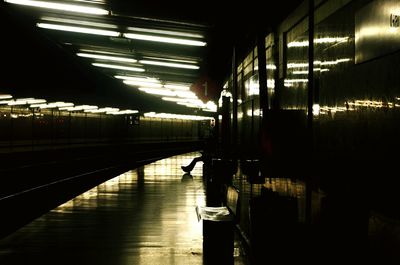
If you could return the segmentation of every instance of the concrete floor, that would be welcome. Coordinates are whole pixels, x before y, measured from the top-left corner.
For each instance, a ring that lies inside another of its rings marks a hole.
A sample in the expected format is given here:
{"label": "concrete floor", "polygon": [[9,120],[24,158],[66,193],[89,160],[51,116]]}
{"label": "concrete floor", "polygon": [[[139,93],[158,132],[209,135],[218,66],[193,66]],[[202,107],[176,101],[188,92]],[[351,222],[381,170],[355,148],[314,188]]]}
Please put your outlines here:
{"label": "concrete floor", "polygon": [[[114,264],[203,264],[203,251],[202,222],[198,222],[195,211],[195,205],[205,205],[205,191],[202,179],[202,163],[198,163],[191,175],[184,175],[180,167],[189,163],[199,153],[190,153],[161,160],[118,176],[94,188],[56,208],[9,236],[0,241],[0,264]],[[235,247],[235,264],[243,264],[243,258],[240,250]]]}

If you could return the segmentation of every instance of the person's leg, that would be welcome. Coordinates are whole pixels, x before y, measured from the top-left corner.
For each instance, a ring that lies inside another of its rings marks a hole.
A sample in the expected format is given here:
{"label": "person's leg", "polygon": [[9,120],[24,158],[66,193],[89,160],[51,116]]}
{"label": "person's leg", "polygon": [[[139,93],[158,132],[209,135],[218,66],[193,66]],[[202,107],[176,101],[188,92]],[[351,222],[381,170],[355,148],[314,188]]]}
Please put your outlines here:
{"label": "person's leg", "polygon": [[199,157],[196,157],[192,160],[190,164],[186,166],[181,166],[182,170],[186,172],[191,172],[195,166],[197,162],[202,161],[203,161],[203,156]]}

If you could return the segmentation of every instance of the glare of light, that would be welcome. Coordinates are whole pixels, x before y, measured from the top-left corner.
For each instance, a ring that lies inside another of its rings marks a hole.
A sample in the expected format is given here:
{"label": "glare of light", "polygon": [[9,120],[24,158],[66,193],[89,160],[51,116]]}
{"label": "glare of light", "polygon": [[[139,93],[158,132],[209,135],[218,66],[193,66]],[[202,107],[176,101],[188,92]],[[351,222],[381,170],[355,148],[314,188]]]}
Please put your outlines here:
{"label": "glare of light", "polygon": [[169,97],[164,97],[161,99],[165,101],[178,102],[187,102],[187,100],[183,98]]}
{"label": "glare of light", "polygon": [[138,61],[143,64],[152,65],[169,67],[176,68],[193,69],[197,70],[197,69],[201,68],[199,66],[195,65],[184,64],[165,62],[159,61],[143,60]]}
{"label": "glare of light", "polygon": [[53,17],[43,17],[40,19],[47,21],[62,23],[69,24],[74,24],[83,26],[98,27],[105,28],[116,29],[119,27],[116,25],[108,24],[95,22],[78,20],[61,18]]}
{"label": "glare of light", "polygon": [[134,81],[150,83],[160,83],[160,81],[158,79],[154,78],[139,76],[125,76],[115,75],[117,76],[113,76],[118,79]]}
{"label": "glare of light", "polygon": [[124,80],[123,83],[128,85],[140,87],[157,88],[162,88],[162,84],[158,83],[150,82],[137,81],[131,80]]}
{"label": "glare of light", "polygon": [[88,28],[72,26],[58,25],[54,24],[42,23],[37,23],[37,26],[41,28],[56,30],[65,31],[71,32],[82,33],[97,35],[114,37],[118,37],[120,34],[119,32],[106,30]]}
{"label": "glare of light", "polygon": [[5,99],[11,99],[14,97],[12,95],[6,94],[0,94],[0,100]]}
{"label": "glare of light", "polygon": [[149,33],[161,34],[168,35],[185,37],[200,38],[204,38],[204,36],[199,34],[183,32],[171,31],[167,30],[153,29],[144,28],[132,27],[128,27],[128,30],[133,31]]}
{"label": "glare of light", "polygon": [[147,93],[150,94],[158,95],[163,96],[167,96],[171,97],[176,96],[176,93],[172,91],[164,89],[160,89],[144,87],[140,87],[139,90]]}
{"label": "glare of light", "polygon": [[267,82],[267,87],[270,88],[275,88],[275,80],[273,79],[268,79]]}
{"label": "glare of light", "polygon": [[118,65],[114,65],[98,63],[92,63],[92,65],[99,67],[114,69],[130,71],[139,72],[144,72],[145,70],[141,68],[135,67],[131,67]]}
{"label": "glare of light", "polygon": [[262,116],[262,111],[259,109],[255,109],[252,111],[251,109],[247,111],[247,116],[253,116],[251,115],[256,116]]}
{"label": "glare of light", "polygon": [[206,109],[213,112],[216,112],[218,107],[217,106],[213,101],[208,101],[206,104]]}
{"label": "glare of light", "polygon": [[164,87],[168,89],[176,90],[180,90],[189,91],[190,89],[190,87],[188,86],[176,84],[168,83],[169,84],[165,84]]}
{"label": "glare of light", "polygon": [[286,80],[283,82],[288,83],[290,84],[291,83],[308,83],[308,79],[284,79]]}
{"label": "glare of light", "polygon": [[[314,61],[314,65],[319,65],[324,66],[335,65],[351,61],[351,59],[349,58],[341,58],[336,60],[330,61]],[[288,63],[287,66],[288,69],[299,68],[306,68],[310,65],[307,63]]]}
{"label": "glare of light", "polygon": [[84,6],[75,5],[58,3],[50,2],[39,1],[25,0],[3,0],[8,3],[37,7],[51,9],[64,11],[81,13],[99,15],[108,15],[109,11],[100,8]]}
{"label": "glare of light", "polygon": [[164,58],[148,56],[144,56],[143,59],[146,59],[158,61],[165,61],[178,63],[193,64],[197,64],[198,62],[198,61],[182,59],[168,58],[162,57]]}
{"label": "glare of light", "polygon": [[[327,38],[322,38],[314,39],[314,43],[319,44],[340,43],[348,41],[349,37],[336,37],[338,38],[330,37],[325,37]],[[309,45],[309,41],[293,41],[295,42],[291,42],[287,45],[289,48],[294,47],[308,47]]]}
{"label": "glare of light", "polygon": [[[269,63],[266,67],[267,70],[276,70],[277,69],[276,65],[270,64]],[[260,69],[259,68],[257,65],[254,70],[256,71]]]}
{"label": "glare of light", "polygon": [[93,54],[83,53],[77,53],[78,56],[81,57],[97,59],[113,61],[123,62],[132,63],[136,63],[137,61],[137,60],[130,58],[125,58],[112,56],[102,55]]}
{"label": "glare of light", "polygon": [[252,78],[251,77],[249,84],[249,88],[248,92],[249,96],[258,95],[260,94],[259,85],[257,81]]}
{"label": "glare of light", "polygon": [[128,33],[122,34],[127,38],[140,40],[158,42],[167,43],[183,45],[198,46],[206,46],[206,42],[192,40],[184,39],[172,38],[168,37],[164,37],[149,35],[140,34]]}
{"label": "glare of light", "polygon": [[[304,75],[309,73],[309,71],[307,70],[304,70],[300,71],[293,71],[292,74],[297,75]],[[330,71],[329,69],[314,68],[314,72],[325,72]]]}

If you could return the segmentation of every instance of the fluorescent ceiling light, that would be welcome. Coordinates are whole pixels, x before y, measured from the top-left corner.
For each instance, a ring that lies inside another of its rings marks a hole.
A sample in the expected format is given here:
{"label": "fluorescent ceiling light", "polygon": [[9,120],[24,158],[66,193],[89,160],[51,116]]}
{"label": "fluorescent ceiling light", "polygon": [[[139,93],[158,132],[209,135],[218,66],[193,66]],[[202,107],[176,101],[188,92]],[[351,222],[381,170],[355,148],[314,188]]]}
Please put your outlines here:
{"label": "fluorescent ceiling light", "polygon": [[150,35],[138,34],[130,33],[126,33],[125,32],[124,37],[132,39],[142,40],[147,41],[159,42],[175,44],[183,45],[198,46],[206,46],[206,42],[192,40],[184,39],[173,38],[167,37],[163,37]]}
{"label": "fluorescent ceiling light", "polygon": [[194,60],[177,59],[167,58],[163,58],[147,56],[143,56],[144,59],[154,60],[159,61],[163,61],[174,62],[181,63],[192,64],[196,64],[199,62]]}
{"label": "fluorescent ceiling light", "polygon": [[78,105],[80,106],[70,107],[63,107],[59,109],[61,110],[72,111],[76,111],[89,110],[98,109],[98,107],[97,106],[85,105]]}
{"label": "fluorescent ceiling light", "polygon": [[0,99],[10,99],[14,97],[12,95],[4,94],[0,94]]}
{"label": "fluorescent ceiling light", "polygon": [[128,30],[140,32],[151,33],[161,34],[168,35],[179,36],[197,38],[204,38],[204,36],[199,34],[193,33],[181,32],[165,30],[155,29],[142,28],[134,27],[128,27]]}
{"label": "fluorescent ceiling light", "polygon": [[148,113],[144,113],[144,116],[146,117],[153,118],[170,119],[174,119],[193,120],[212,120],[215,118],[202,116],[188,115],[174,114],[164,113],[160,113],[150,112]]}
{"label": "fluorescent ceiling light", "polygon": [[119,27],[116,25],[102,23],[87,21],[78,20],[61,18],[53,17],[42,17],[41,20],[49,21],[54,22],[69,24],[74,24],[84,26],[96,27],[105,28],[116,29]]}
{"label": "fluorescent ceiling light", "polygon": [[57,30],[64,31],[80,33],[83,33],[97,35],[114,37],[118,37],[120,34],[119,32],[106,30],[87,28],[71,26],[58,25],[54,24],[42,23],[37,23],[37,26],[41,28]]}
{"label": "fluorescent ceiling light", "polygon": [[141,87],[156,88],[162,88],[162,84],[158,83],[150,82],[145,82],[130,80],[124,80],[123,83],[129,85]]}
{"label": "fluorescent ceiling light", "polygon": [[125,76],[115,75],[117,76],[113,76],[118,79],[134,81],[152,83],[160,83],[160,81],[155,78],[146,77],[142,77],[138,76],[137,77],[133,76]]}
{"label": "fluorescent ceiling light", "polygon": [[187,98],[196,99],[197,97],[193,92],[189,91],[175,91],[175,92],[178,97]]}
{"label": "fluorescent ceiling light", "polygon": [[109,11],[107,10],[95,7],[82,6],[76,5],[58,3],[50,2],[38,1],[26,0],[3,0],[8,3],[37,7],[51,9],[65,11],[81,13],[99,15],[108,15]]}
{"label": "fluorescent ceiling light", "polygon": [[161,66],[163,66],[177,68],[194,69],[199,69],[200,67],[196,65],[192,65],[175,63],[165,62],[158,61],[144,60],[142,60],[138,61],[143,64]]}
{"label": "fluorescent ceiling light", "polygon": [[118,65],[114,65],[98,63],[93,63],[92,65],[99,67],[114,69],[130,71],[139,72],[144,72],[145,70],[141,68],[134,67],[130,67]]}
{"label": "fluorescent ceiling light", "polygon": [[172,91],[163,89],[148,88],[144,87],[140,87],[139,90],[147,93],[150,94],[158,95],[163,96],[167,96],[171,97],[176,96],[176,93]]}
{"label": "fluorescent ceiling light", "polygon": [[190,87],[189,86],[176,84],[169,83],[169,84],[164,85],[164,87],[168,89],[179,90],[189,91],[190,89]]}
{"label": "fluorescent ceiling light", "polygon": [[83,53],[77,53],[77,55],[81,57],[97,59],[113,61],[123,62],[132,63],[136,63],[137,61],[136,59],[128,58],[117,57],[113,56],[102,55]]}
{"label": "fluorescent ceiling light", "polygon": [[121,111],[117,111],[107,112],[107,114],[118,115],[134,114],[139,113],[139,111],[137,110],[123,110]]}

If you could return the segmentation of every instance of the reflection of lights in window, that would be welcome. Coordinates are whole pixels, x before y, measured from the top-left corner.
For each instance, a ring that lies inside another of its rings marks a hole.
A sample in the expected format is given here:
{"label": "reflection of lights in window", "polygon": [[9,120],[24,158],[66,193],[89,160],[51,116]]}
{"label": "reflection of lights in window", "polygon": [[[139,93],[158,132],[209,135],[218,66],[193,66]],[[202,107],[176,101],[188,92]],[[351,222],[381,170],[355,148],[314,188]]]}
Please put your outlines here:
{"label": "reflection of lights in window", "polygon": [[24,0],[5,0],[5,2],[22,5],[44,8],[58,10],[73,12],[89,14],[100,15],[106,15],[110,13],[106,10],[100,8],[94,7],[83,6],[67,4],[40,1]]}
{"label": "reflection of lights in window", "polygon": [[257,79],[252,77],[253,78],[250,78],[248,86],[248,94],[249,96],[258,95],[260,94],[259,85],[258,80]]}
{"label": "reflection of lights in window", "polygon": [[47,21],[62,23],[69,24],[74,24],[84,26],[94,27],[107,28],[116,29],[119,27],[116,25],[108,24],[95,22],[85,21],[80,20],[68,19],[53,17],[43,17],[40,19]]}
{"label": "reflection of lights in window", "polygon": [[[308,70],[304,70],[302,71],[295,71],[291,72],[292,74],[297,75],[305,75],[309,73],[309,71]],[[331,70],[327,69],[324,69],[316,68],[315,67],[314,72],[327,72]]]}
{"label": "reflection of lights in window", "polygon": [[192,120],[213,120],[213,118],[211,117],[200,116],[190,115],[171,114],[167,113],[160,113],[151,112],[143,114],[145,115],[143,116],[153,118],[169,119],[173,119]]}
{"label": "reflection of lights in window", "polygon": [[144,60],[140,60],[139,62],[143,64],[159,66],[162,66],[176,68],[193,69],[197,70],[197,69],[201,68],[199,66],[195,65],[184,64],[167,62],[158,61]]}
{"label": "reflection of lights in window", "polygon": [[[269,63],[266,67],[267,70],[276,70],[277,69],[276,65],[270,64]],[[255,71],[259,70],[259,67],[257,66],[256,65],[254,69]]]}
{"label": "reflection of lights in window", "polygon": [[254,116],[262,116],[262,111],[259,109],[255,109],[252,114],[252,111],[251,109],[247,111],[247,116],[252,116],[253,113]]}
{"label": "reflection of lights in window", "polygon": [[[335,65],[351,61],[351,59],[349,58],[342,58],[332,61],[314,61],[314,65],[319,65],[324,66]],[[288,63],[287,66],[288,69],[299,68],[306,68],[310,65],[307,63]]]}
{"label": "reflection of lights in window", "polygon": [[97,35],[106,36],[117,37],[121,34],[119,32],[106,30],[87,28],[71,26],[60,25],[44,23],[37,23],[37,26],[41,28],[56,30],[72,32],[79,33],[83,33]]}
{"label": "reflection of lights in window", "polygon": [[268,79],[267,82],[267,87],[270,88],[275,88],[275,80],[273,79]]}
{"label": "reflection of lights in window", "polygon": [[183,45],[198,46],[206,46],[206,42],[192,40],[184,39],[173,38],[167,37],[163,37],[150,35],[138,34],[130,33],[126,33],[125,32],[124,37],[132,39],[147,41],[159,42]]}
{"label": "reflection of lights in window", "polygon": [[92,63],[92,65],[99,67],[114,69],[130,71],[139,72],[144,72],[145,70],[141,68],[135,67],[130,67],[118,65],[114,65],[98,63]]}
{"label": "reflection of lights in window", "polygon": [[[314,39],[314,43],[317,44],[323,44],[336,43],[340,43],[345,42],[349,40],[349,37],[340,37],[336,38],[330,37],[325,37],[327,38],[322,38]],[[287,44],[287,45],[289,48],[294,47],[308,47],[309,45],[309,41],[295,41]]]}
{"label": "reflection of lights in window", "polygon": [[285,79],[285,81],[283,82],[288,83],[308,83],[308,79]]}
{"label": "reflection of lights in window", "polygon": [[115,56],[102,55],[83,53],[77,53],[78,56],[81,57],[97,59],[113,61],[123,62],[132,63],[136,63],[137,61],[137,60],[130,58],[115,57]]}
{"label": "reflection of lights in window", "polygon": [[168,30],[152,29],[144,28],[132,27],[128,27],[128,30],[133,31],[142,32],[159,34],[177,36],[187,37],[196,38],[204,38],[204,36],[199,34],[194,33],[182,32],[172,31]]}

